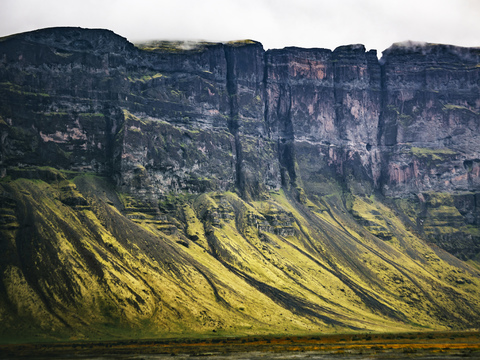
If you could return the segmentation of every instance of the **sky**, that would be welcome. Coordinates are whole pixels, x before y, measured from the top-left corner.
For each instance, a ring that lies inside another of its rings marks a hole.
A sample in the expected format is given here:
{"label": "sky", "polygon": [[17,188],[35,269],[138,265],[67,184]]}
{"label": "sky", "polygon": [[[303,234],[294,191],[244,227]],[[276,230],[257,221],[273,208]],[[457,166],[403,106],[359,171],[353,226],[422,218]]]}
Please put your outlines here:
{"label": "sky", "polygon": [[249,39],[260,41],[265,49],[280,48],[291,46],[334,49],[338,46],[352,44],[364,44],[367,49],[377,49],[379,54],[394,43],[407,40],[475,47],[480,47],[480,0],[169,0],[0,0],[0,37],[41,28],[59,26],[77,26],[87,28],[104,28],[109,29],[135,43],[151,40],[192,40],[223,41]]}

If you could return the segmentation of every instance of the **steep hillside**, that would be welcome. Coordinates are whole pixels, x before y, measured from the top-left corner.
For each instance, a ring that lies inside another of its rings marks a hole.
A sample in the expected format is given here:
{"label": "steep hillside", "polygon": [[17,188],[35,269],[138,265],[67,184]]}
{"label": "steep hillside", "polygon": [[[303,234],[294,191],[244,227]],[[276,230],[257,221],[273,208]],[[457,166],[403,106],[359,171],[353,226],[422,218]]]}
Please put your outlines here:
{"label": "steep hillside", "polygon": [[480,265],[478,133],[480,106],[480,51],[449,46],[398,44],[385,51],[380,63],[374,51],[366,52],[362,45],[343,46],[334,50],[289,48],[264,52],[261,44],[248,40],[223,44],[155,42],[135,46],[110,31],[55,27],[0,39],[0,249],[0,316],[2,341],[32,340],[262,334],[479,328],[480,318]]}

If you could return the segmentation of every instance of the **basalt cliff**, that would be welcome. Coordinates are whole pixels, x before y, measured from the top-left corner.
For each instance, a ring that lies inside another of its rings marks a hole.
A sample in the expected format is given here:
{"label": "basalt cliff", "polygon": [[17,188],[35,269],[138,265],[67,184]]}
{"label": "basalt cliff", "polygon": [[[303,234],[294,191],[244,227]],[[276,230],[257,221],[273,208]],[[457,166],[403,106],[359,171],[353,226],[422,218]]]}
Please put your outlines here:
{"label": "basalt cliff", "polygon": [[290,48],[265,51],[260,43],[248,40],[225,43],[152,42],[134,45],[110,31],[73,28],[52,28],[0,38],[0,305],[1,337],[4,341],[178,336],[422,330],[479,328],[480,314],[480,49],[431,44],[408,43],[394,44],[378,59],[376,51],[366,51],[363,45],[342,46],[334,50]]}

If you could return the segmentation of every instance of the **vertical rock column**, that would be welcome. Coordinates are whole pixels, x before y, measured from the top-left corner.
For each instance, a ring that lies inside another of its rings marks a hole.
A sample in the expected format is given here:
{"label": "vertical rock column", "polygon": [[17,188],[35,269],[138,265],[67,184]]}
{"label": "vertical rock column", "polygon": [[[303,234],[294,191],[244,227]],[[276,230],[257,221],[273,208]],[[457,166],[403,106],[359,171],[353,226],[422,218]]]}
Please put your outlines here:
{"label": "vertical rock column", "polygon": [[383,191],[387,196],[402,197],[427,191],[457,192],[468,191],[478,191],[480,187],[479,166],[475,166],[480,160],[480,139],[479,135],[480,119],[480,50],[444,45],[403,43],[394,45],[383,53],[384,93],[383,123],[381,137],[382,144],[388,147],[383,180]]}
{"label": "vertical rock column", "polygon": [[334,177],[343,178],[347,175],[353,176],[352,186],[360,180],[363,185],[357,191],[370,192],[380,175],[377,142],[377,130],[381,106],[380,102],[381,86],[380,69],[375,51],[366,52],[362,45],[340,47],[333,52],[325,49],[309,49],[289,48],[267,52],[266,76],[267,96],[266,115],[267,129],[270,137],[277,140],[279,145],[280,163],[288,176],[290,182],[302,187],[311,192],[321,195],[333,191],[329,184]]}
{"label": "vertical rock column", "polygon": [[381,70],[375,50],[366,52],[364,45],[350,45],[339,47],[333,51],[332,60],[334,71],[335,121],[340,141],[330,140],[341,147],[341,152],[338,156],[342,157],[341,171],[351,190],[355,192],[371,192],[378,184],[380,176],[380,152],[377,141],[381,110]]}
{"label": "vertical rock column", "polygon": [[246,40],[248,41],[229,43],[225,45],[225,55],[227,63],[227,87],[230,109],[228,124],[229,131],[235,136],[236,160],[236,184],[242,195],[246,198],[262,198],[269,190],[278,189],[280,184],[275,142],[267,138],[264,119],[265,106],[264,95],[264,53],[262,44]]}
{"label": "vertical rock column", "polygon": [[333,73],[330,62],[331,51],[323,49],[311,49],[287,48],[282,50],[271,50],[266,53],[266,111],[265,116],[269,138],[278,142],[279,162],[282,167],[282,177],[284,185],[302,186],[300,172],[304,170],[305,180],[310,180],[309,173],[325,165],[325,159],[319,151],[321,146],[325,145],[324,141],[337,131],[334,124],[335,114],[334,110],[333,81]]}

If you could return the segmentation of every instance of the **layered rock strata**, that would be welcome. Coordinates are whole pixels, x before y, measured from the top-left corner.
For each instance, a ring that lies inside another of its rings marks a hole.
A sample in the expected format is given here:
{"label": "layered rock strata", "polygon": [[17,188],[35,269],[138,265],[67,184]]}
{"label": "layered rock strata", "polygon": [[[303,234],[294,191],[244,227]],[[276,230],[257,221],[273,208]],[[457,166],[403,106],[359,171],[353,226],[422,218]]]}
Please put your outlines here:
{"label": "layered rock strata", "polygon": [[157,42],[135,46],[111,31],[70,28],[54,28],[2,38],[0,45],[0,92],[1,176],[10,175],[18,166],[45,165],[68,170],[88,171],[113,177],[120,188],[152,204],[171,193],[238,190],[244,199],[261,199],[283,187],[296,189],[299,198],[326,195],[343,187],[353,194],[368,195],[376,191],[388,197],[416,199],[418,217],[415,225],[420,232],[432,232],[422,222],[429,193],[447,193],[453,196],[451,209],[464,225],[478,228],[479,212],[476,199],[480,186],[479,121],[480,113],[480,50],[433,44],[397,44],[386,50],[380,62],[374,50],[368,51],[361,45],[342,46],[334,50],[289,48],[265,51],[258,42],[244,41],[221,44]]}

